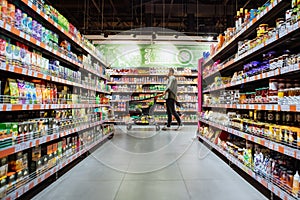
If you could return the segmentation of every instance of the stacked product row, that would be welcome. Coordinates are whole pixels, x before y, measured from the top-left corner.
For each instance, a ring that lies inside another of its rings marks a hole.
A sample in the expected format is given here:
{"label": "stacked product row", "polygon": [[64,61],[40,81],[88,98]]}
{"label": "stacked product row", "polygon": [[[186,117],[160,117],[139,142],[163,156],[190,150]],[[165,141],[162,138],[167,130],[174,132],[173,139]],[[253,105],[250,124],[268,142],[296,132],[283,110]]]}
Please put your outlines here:
{"label": "stacked product row", "polygon": [[[26,12],[12,4],[8,3],[7,0],[0,0],[1,9],[0,20],[15,27],[20,30],[36,38],[37,40],[42,41],[48,44],[54,48],[57,48],[58,40],[59,37],[58,34],[42,26],[42,24],[37,21],[31,16]],[[59,13],[56,9],[40,0],[35,1],[29,1],[31,5],[35,5],[40,13],[44,13],[46,15],[62,28],[69,35],[75,39],[73,40],[79,42],[92,51],[96,53],[96,55],[101,57],[100,53],[95,47],[92,43],[85,38],[80,33],[66,18]],[[68,42],[64,40],[64,46],[68,48],[70,46]],[[73,57],[77,59],[76,56]],[[71,54],[73,53],[67,52]]]}
{"label": "stacked product row", "polygon": [[270,0],[257,9],[245,8],[238,10],[236,18],[236,27],[228,28],[224,35],[219,36],[217,47],[212,46],[210,53],[204,54],[203,65],[199,66],[203,73],[203,84],[206,88],[201,88],[203,95],[199,116],[199,137],[265,188],[270,191],[270,199],[275,195],[282,199],[299,199],[299,165],[300,131],[299,127],[300,119],[299,109],[300,101],[300,87],[299,76],[300,64],[298,36],[299,32],[299,1],[291,0],[292,1]]}
{"label": "stacked product row", "polygon": [[276,79],[269,79],[269,84],[264,87],[254,88],[248,88],[246,87],[242,89],[216,91],[216,92],[209,94],[204,94],[204,103],[209,105],[218,104],[259,104],[266,103],[284,105],[296,105],[300,104],[300,81],[296,80],[278,78]]}
{"label": "stacked product row", "polygon": [[[167,80],[168,68],[156,67],[158,68],[147,68],[125,69],[113,69],[112,72],[110,85],[112,85],[112,104],[116,114],[116,121],[127,122],[130,120],[129,110],[136,108],[130,108],[129,105],[131,100],[153,103],[153,98],[165,91]],[[197,89],[198,80],[197,75],[195,70],[188,68],[174,68],[176,77],[178,84],[178,90],[177,101],[182,104],[181,112],[189,112],[192,110],[197,108],[197,99],[198,87]],[[159,105],[154,108],[155,121],[162,122],[166,121],[167,115],[161,115],[162,111],[167,110],[162,106]],[[196,115],[185,115],[182,119],[186,122],[196,122]],[[164,96],[162,96],[157,99],[156,104],[165,104]],[[147,124],[147,118],[142,123],[143,124]],[[129,114],[124,114],[125,111]],[[119,114],[118,112],[123,112]],[[186,85],[179,85],[184,84]]]}
{"label": "stacked product row", "polygon": [[53,170],[58,171],[93,147],[106,139],[113,136],[114,126],[106,123],[114,114],[109,104],[111,99],[106,95],[110,92],[110,86],[106,84],[109,78],[105,65],[101,60],[102,56],[93,44],[83,37],[73,25],[53,7],[40,0],[26,0],[14,1],[0,0],[0,62],[0,68],[2,75],[0,79],[0,183],[0,198],[6,200],[19,198],[53,174]]}
{"label": "stacked product row", "polygon": [[33,175],[37,176],[57,165],[64,160],[74,154],[87,147],[93,143],[98,141],[105,135],[113,131],[113,126],[110,125],[105,127],[97,126],[77,133],[72,135],[60,138],[54,141],[37,146],[30,149],[19,152],[15,154],[4,157],[1,158],[0,169],[0,196],[1,198],[5,197],[6,193],[20,186],[25,182],[29,182]]}
{"label": "stacked product row", "polygon": [[[169,71],[169,69],[164,67],[160,67],[156,66],[158,67],[142,68],[122,69],[112,69],[111,72],[112,75],[161,75],[167,76]],[[183,69],[177,68],[173,68],[176,76],[185,75],[189,75],[196,74],[197,77],[197,75],[195,70],[188,68],[181,68]]]}
{"label": "stacked product row", "polygon": [[299,190],[299,167],[295,166],[295,159],[290,157],[271,150],[267,148],[251,142],[245,140],[239,137],[231,135],[223,131],[221,131],[212,127],[204,126],[200,130],[200,134],[204,137],[209,141],[230,154],[237,159],[241,163],[257,175],[263,178],[270,180],[273,184],[283,188],[288,191],[296,197],[298,196]]}

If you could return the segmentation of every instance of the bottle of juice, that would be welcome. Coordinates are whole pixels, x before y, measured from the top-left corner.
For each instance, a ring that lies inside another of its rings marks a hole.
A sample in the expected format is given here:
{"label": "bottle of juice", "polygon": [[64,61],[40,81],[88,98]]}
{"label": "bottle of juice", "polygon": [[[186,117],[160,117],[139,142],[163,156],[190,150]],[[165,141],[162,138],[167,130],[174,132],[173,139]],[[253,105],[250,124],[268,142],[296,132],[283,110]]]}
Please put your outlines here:
{"label": "bottle of juice", "polygon": [[297,197],[299,190],[299,175],[297,170],[296,173],[294,176],[293,180],[293,184],[292,191],[293,195]]}

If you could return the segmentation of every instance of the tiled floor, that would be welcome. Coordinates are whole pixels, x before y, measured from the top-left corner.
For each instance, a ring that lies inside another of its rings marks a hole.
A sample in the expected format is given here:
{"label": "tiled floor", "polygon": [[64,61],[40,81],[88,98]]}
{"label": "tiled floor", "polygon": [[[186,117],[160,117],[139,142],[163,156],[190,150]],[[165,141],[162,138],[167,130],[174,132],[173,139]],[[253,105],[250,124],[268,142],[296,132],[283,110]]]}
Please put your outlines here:
{"label": "tiled floor", "polygon": [[186,126],[180,131],[164,131],[155,132],[154,129],[148,128],[134,127],[133,131],[127,132],[125,127],[117,127],[117,132],[112,140],[107,142],[54,183],[37,195],[34,199],[77,200],[85,199],[90,200],[158,200],[166,199],[169,200],[186,200],[191,199],[202,200],[262,200],[266,198],[245,181],[238,176],[230,167],[194,138],[196,130],[196,126]]}

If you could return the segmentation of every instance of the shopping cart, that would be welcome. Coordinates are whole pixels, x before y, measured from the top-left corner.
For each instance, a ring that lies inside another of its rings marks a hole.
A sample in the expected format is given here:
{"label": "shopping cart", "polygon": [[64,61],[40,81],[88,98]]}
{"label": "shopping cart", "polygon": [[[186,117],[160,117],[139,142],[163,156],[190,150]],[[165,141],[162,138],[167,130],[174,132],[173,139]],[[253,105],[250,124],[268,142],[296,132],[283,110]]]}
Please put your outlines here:
{"label": "shopping cart", "polygon": [[153,125],[155,126],[155,130],[157,131],[161,130],[159,125],[155,120],[154,116],[153,116],[157,102],[158,97],[159,95],[153,97],[147,98],[140,100],[130,100],[127,105],[128,105],[128,109],[130,117],[130,119],[127,123],[127,130],[131,130],[133,125]]}

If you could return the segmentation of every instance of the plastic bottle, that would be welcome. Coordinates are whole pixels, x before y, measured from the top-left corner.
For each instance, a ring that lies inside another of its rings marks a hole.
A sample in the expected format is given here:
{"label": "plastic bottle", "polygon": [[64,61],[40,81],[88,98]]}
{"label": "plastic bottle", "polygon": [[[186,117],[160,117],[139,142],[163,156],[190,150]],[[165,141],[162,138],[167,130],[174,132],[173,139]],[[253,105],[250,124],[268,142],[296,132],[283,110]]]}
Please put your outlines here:
{"label": "plastic bottle", "polygon": [[295,176],[294,174],[293,183],[292,192],[294,196],[297,196],[299,191],[299,175],[297,170]]}

